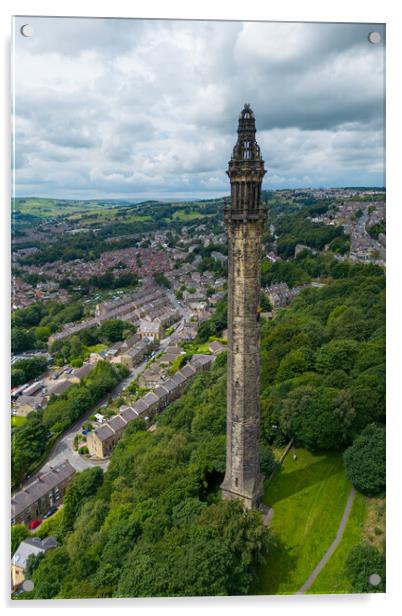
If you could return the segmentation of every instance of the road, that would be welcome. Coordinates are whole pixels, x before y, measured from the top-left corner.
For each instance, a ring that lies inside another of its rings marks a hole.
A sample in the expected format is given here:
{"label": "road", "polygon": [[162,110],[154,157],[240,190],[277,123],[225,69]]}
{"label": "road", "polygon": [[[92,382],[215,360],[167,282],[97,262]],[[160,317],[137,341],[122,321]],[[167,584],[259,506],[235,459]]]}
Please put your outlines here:
{"label": "road", "polygon": [[[74,438],[77,432],[81,430],[83,423],[92,415],[105,404],[119,397],[121,394],[138,376],[145,368],[150,358],[149,357],[131,372],[129,376],[122,381],[93,407],[83,414],[63,435],[55,444],[50,452],[48,457],[39,470],[28,478],[21,487],[31,483],[39,475],[49,470],[51,466],[55,466],[67,460],[78,472],[94,466],[99,466],[105,470],[108,466],[109,460],[91,460],[81,456],[74,450],[73,446]],[[172,335],[184,326],[184,317],[176,324],[174,332],[162,340],[155,354],[165,350],[169,346]]]}

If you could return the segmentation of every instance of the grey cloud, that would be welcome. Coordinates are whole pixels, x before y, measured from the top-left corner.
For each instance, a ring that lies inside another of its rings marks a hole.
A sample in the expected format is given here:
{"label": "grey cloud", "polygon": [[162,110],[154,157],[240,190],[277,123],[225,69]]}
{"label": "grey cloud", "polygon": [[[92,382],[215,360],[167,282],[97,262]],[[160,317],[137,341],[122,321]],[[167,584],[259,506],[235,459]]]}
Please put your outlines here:
{"label": "grey cloud", "polygon": [[64,192],[81,196],[178,194],[210,195],[228,192],[225,170],[236,136],[237,117],[244,102],[250,102],[256,114],[258,135],[269,170],[265,183],[269,186],[360,183],[383,184],[384,47],[369,45],[366,34],[374,28],[384,34],[383,27],[364,24],[267,24],[134,20],[32,19],[35,35],[31,40],[16,36],[16,185],[18,194],[59,195]]}

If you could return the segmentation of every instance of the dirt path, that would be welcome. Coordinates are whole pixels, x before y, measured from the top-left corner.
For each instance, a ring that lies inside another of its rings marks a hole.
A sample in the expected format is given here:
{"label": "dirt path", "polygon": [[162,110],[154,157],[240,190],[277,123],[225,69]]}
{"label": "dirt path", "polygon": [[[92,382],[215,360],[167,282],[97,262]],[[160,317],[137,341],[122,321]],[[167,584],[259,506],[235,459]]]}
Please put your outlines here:
{"label": "dirt path", "polygon": [[345,508],[335,539],[328,549],[321,560],[310,575],[306,581],[302,586],[295,594],[303,594],[308,591],[314,582],[337,548],[343,535],[349,516],[356,492],[354,488],[352,488],[347,500]]}

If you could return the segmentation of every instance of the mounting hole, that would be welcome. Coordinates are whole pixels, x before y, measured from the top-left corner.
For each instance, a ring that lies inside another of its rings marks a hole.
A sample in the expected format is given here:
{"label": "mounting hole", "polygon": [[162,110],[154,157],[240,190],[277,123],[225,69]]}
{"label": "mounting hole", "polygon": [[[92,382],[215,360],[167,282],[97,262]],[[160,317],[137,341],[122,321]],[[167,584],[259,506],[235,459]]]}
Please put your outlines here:
{"label": "mounting hole", "polygon": [[33,29],[32,25],[28,24],[24,24],[26,25],[21,26],[20,30],[21,34],[25,37],[32,37],[33,35]]}
{"label": "mounting hole", "polygon": [[381,39],[381,35],[379,32],[375,31],[368,33],[368,38],[369,42],[373,44],[377,44],[380,43]]}
{"label": "mounting hole", "polygon": [[369,583],[373,586],[378,586],[381,582],[381,578],[378,574],[374,573],[369,576]]}
{"label": "mounting hole", "polygon": [[22,587],[25,592],[31,592],[34,588],[34,582],[30,580],[24,580]]}

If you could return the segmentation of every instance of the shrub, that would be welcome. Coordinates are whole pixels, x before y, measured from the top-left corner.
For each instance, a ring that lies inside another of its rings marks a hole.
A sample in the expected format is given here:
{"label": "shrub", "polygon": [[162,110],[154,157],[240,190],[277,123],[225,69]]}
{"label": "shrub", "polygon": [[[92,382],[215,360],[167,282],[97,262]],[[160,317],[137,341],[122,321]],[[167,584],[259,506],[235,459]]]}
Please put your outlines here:
{"label": "shrub", "polygon": [[[359,593],[374,593],[385,592],[385,586],[386,582],[385,573],[385,558],[383,554],[371,545],[363,544],[353,548],[349,553],[346,564],[346,572],[351,582],[352,590]],[[373,574],[377,574],[382,579],[378,585],[374,585],[370,582],[370,578]]]}
{"label": "shrub", "polygon": [[351,446],[344,453],[344,462],[347,475],[353,486],[360,492],[369,496],[374,496],[380,494],[385,488],[385,427],[377,424],[369,424],[355,440]]}

